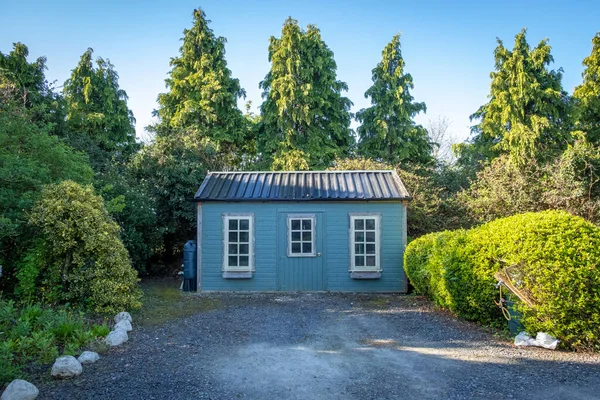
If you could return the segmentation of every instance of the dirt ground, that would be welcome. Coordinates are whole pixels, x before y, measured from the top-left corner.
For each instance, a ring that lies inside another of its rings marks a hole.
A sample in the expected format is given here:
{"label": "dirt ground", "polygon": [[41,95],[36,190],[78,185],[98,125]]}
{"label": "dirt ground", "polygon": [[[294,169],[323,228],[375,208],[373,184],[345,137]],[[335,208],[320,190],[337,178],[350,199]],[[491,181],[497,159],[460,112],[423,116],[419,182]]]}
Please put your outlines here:
{"label": "dirt ground", "polygon": [[[472,398],[595,399],[600,397],[600,356],[534,349],[517,349],[509,342],[466,322],[462,322],[434,309],[427,300],[413,296],[329,294],[216,294],[182,297],[173,292],[168,299],[159,301],[163,315],[155,321],[150,313],[134,315],[134,330],[126,344],[103,355],[97,363],[85,366],[82,376],[68,381],[46,381],[38,385],[41,399],[382,399],[468,399]],[[175,304],[172,319],[167,318],[169,304]]]}

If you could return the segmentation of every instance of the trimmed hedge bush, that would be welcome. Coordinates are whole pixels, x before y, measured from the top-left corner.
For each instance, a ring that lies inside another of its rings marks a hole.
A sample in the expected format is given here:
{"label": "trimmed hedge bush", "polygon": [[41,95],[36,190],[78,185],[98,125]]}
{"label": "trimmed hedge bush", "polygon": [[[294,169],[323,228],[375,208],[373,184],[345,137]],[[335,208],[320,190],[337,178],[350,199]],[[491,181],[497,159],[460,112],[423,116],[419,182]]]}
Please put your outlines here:
{"label": "trimmed hedge bush", "polygon": [[430,296],[435,303],[466,319],[493,326],[506,326],[500,311],[493,302],[498,295],[493,274],[507,266],[514,266],[521,277],[521,287],[529,291],[536,304],[533,308],[520,303],[519,308],[523,315],[522,322],[528,332],[533,334],[539,331],[547,332],[559,338],[567,347],[585,350],[600,350],[600,228],[579,217],[560,211],[546,211],[537,213],[527,213],[499,219],[470,230],[448,231],[426,235],[410,243],[405,254],[406,273],[417,291]]}

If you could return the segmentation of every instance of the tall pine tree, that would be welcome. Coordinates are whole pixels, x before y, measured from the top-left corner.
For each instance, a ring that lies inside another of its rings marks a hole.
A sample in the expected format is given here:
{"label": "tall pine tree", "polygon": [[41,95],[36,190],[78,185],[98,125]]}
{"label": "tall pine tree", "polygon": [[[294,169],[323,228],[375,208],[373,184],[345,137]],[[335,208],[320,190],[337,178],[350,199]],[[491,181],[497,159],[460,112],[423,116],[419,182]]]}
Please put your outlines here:
{"label": "tall pine tree", "polygon": [[342,92],[347,90],[347,84],[338,80],[336,73],[337,68],[333,53],[327,46],[321,36],[320,30],[313,25],[308,25],[307,30],[302,30],[295,19],[288,18],[283,25],[281,38],[270,37],[269,49],[270,71],[259,85],[263,90],[263,102],[261,109],[263,119],[258,140],[258,150],[272,169],[291,169],[326,168],[335,158],[345,156],[355,141],[350,127],[351,115],[349,111],[352,104],[348,98],[342,96]]}
{"label": "tall pine tree", "polygon": [[359,154],[390,164],[407,163],[423,165],[431,164],[434,160],[432,154],[432,144],[429,139],[426,129],[414,122],[414,117],[421,112],[426,112],[426,105],[415,101],[409,90],[414,88],[412,76],[404,71],[405,63],[403,59],[400,47],[400,35],[395,35],[392,40],[385,48],[382,53],[382,59],[372,71],[373,84],[365,93],[365,98],[371,98],[372,106],[357,113],[357,120],[362,123],[358,130],[360,140],[358,148]]}
{"label": "tall pine tree", "polygon": [[110,167],[111,162],[128,159],[138,148],[136,143],[135,120],[132,112],[128,107],[127,102],[128,98],[126,92],[119,87],[119,77],[110,61],[102,58],[93,61],[93,49],[89,48],[81,57],[79,62],[66,82],[63,90],[67,108],[67,121],[68,141],[74,147],[87,153],[93,168],[97,171],[103,171]]}
{"label": "tall pine tree", "polygon": [[192,236],[196,225],[194,205],[189,200],[209,170],[230,170],[240,168],[248,158],[245,153],[249,149],[253,149],[252,134],[249,123],[237,106],[238,99],[246,95],[238,80],[233,78],[225,58],[225,38],[215,36],[203,11],[197,8],[193,13],[193,27],[184,30],[179,56],[172,58],[170,63],[172,68],[166,81],[168,92],[158,95],[159,108],[154,113],[159,119],[158,123],[148,128],[155,133],[154,142],[144,147],[134,160],[134,165],[138,179],[148,182],[151,197],[155,202],[157,224],[163,231],[163,245],[166,261],[176,260],[184,242]]}
{"label": "tall pine tree", "polygon": [[576,115],[577,129],[586,132],[588,141],[597,146],[600,145],[600,31],[592,40],[592,53],[582,61],[585,68],[583,75],[583,83],[576,88],[573,95],[576,105]]}
{"label": "tall pine tree", "polygon": [[515,43],[512,51],[504,47],[503,43],[500,39],[494,53],[495,59],[495,70],[491,74],[491,88],[488,102],[471,116],[471,120],[479,120],[478,124],[472,127],[473,136],[471,145],[464,145],[458,148],[460,154],[472,158],[473,154],[485,154],[488,159],[503,153],[509,154],[511,160],[517,164],[521,164],[532,158],[543,158],[554,155],[565,149],[570,139],[569,128],[568,97],[561,84],[562,71],[549,70],[548,66],[553,60],[550,47],[547,40],[542,40],[533,50],[526,41],[526,29],[515,36]]}
{"label": "tall pine tree", "polygon": [[230,168],[234,168],[239,161],[239,151],[249,137],[246,120],[237,105],[238,98],[245,97],[245,92],[241,87],[238,79],[233,78],[225,58],[225,38],[215,36],[204,13],[200,8],[193,11],[193,26],[189,29],[185,29],[179,56],[172,58],[170,76],[166,80],[166,85],[169,91],[158,96],[159,109],[155,113],[160,119],[160,125],[156,131],[157,136],[183,135],[188,137],[195,136],[195,140],[206,139],[216,150],[217,154],[226,159]]}

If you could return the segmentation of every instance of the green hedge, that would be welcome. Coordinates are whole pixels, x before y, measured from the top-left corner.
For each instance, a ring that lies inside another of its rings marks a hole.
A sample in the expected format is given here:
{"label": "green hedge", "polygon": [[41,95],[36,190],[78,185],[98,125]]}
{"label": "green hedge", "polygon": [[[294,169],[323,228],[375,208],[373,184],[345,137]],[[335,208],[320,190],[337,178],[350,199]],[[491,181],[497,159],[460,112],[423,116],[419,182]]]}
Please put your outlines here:
{"label": "green hedge", "polygon": [[559,211],[547,211],[537,213],[527,213],[499,219],[470,230],[448,231],[426,235],[410,243],[405,254],[406,273],[417,291],[430,296],[435,303],[466,319],[493,326],[505,326],[505,321],[493,301],[498,295],[493,274],[506,266],[515,265],[522,276],[522,287],[530,292],[537,305],[531,309],[522,304],[518,306],[523,313],[522,322],[529,333],[544,331],[556,336],[568,347],[575,349],[600,350],[600,228],[578,217]]}

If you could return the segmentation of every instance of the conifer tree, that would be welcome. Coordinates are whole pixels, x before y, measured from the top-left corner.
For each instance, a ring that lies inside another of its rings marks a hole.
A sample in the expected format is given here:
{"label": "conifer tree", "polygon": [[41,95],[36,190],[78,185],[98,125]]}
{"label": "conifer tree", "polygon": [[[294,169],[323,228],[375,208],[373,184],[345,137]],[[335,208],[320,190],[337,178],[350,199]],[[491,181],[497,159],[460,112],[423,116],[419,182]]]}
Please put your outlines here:
{"label": "conifer tree", "polygon": [[358,129],[360,141],[358,147],[359,154],[390,164],[407,163],[426,165],[433,163],[432,146],[425,128],[414,123],[414,117],[421,112],[426,112],[425,103],[415,102],[410,90],[414,88],[412,76],[404,71],[405,63],[403,59],[400,47],[400,35],[395,35],[382,52],[382,59],[372,71],[373,84],[365,93],[365,98],[371,98],[372,106],[357,113],[357,120],[362,124]]}
{"label": "conifer tree", "polygon": [[160,119],[161,128],[156,129],[156,136],[173,135],[195,136],[195,140],[208,139],[221,157],[226,157],[233,167],[238,156],[237,151],[244,143],[248,135],[246,120],[237,105],[238,98],[245,97],[245,92],[241,87],[238,79],[233,78],[225,58],[225,38],[216,36],[209,26],[210,20],[206,20],[206,14],[200,8],[193,11],[193,26],[189,29],[185,29],[179,56],[172,58],[170,64],[172,68],[166,82],[168,92],[158,95],[159,109],[155,112]]}
{"label": "conifer tree", "polygon": [[85,151],[90,158],[90,162],[96,171],[101,171],[109,167],[112,162],[118,159],[126,159],[137,150],[135,126],[135,120],[132,112],[127,105],[128,98],[126,92],[119,87],[118,75],[110,61],[102,58],[93,61],[93,49],[88,48],[64,85],[64,94],[67,110],[67,128],[68,142],[77,149]]}
{"label": "conifer tree", "polygon": [[597,146],[600,145],[600,31],[592,40],[592,53],[582,61],[585,68],[583,75],[583,83],[576,88],[573,96],[577,107],[576,120],[578,129],[586,132],[588,141]]}
{"label": "conifer tree", "polygon": [[569,128],[568,97],[561,84],[562,70],[554,71],[547,68],[553,60],[549,43],[545,38],[534,48],[530,47],[526,40],[526,29],[515,36],[515,43],[512,51],[504,47],[503,43],[500,39],[494,53],[495,59],[495,70],[491,74],[491,87],[488,103],[482,106],[471,116],[471,120],[479,120],[478,124],[472,127],[472,143],[481,147],[473,150],[464,145],[461,151],[469,155],[476,153],[482,153],[491,158],[503,153],[509,154],[511,161],[520,164],[532,158],[541,158],[553,156],[565,149],[570,139]]}
{"label": "conifer tree", "polygon": [[347,84],[337,79],[336,72],[337,68],[332,51],[328,48],[321,36],[320,30],[313,25],[308,25],[306,30],[301,29],[296,21],[288,17],[283,26],[281,38],[270,37],[269,58],[271,69],[259,86],[263,89],[263,102],[261,109],[263,119],[258,140],[258,149],[268,164],[275,169],[291,169],[326,168],[335,158],[346,155],[355,141],[350,127],[351,115],[349,111],[352,104],[348,98],[342,96],[342,92],[347,90]]}

